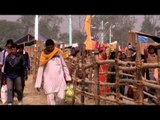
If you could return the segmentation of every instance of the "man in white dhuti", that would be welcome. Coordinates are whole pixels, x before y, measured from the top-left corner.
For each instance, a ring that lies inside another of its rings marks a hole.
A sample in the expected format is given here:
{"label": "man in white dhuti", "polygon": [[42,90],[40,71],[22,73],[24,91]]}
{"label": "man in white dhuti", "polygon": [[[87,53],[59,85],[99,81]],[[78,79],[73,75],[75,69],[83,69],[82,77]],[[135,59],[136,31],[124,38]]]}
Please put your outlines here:
{"label": "man in white dhuti", "polygon": [[45,48],[42,52],[40,57],[40,61],[38,71],[35,86],[35,87],[39,92],[40,88],[42,88],[47,96],[47,99],[48,105],[59,105],[63,104],[63,101],[65,96],[65,92],[67,85],[66,83],[71,83],[71,76],[70,76],[68,68],[63,58],[61,53],[62,53],[60,49],[56,48],[53,40],[52,39],[48,39],[45,43]]}

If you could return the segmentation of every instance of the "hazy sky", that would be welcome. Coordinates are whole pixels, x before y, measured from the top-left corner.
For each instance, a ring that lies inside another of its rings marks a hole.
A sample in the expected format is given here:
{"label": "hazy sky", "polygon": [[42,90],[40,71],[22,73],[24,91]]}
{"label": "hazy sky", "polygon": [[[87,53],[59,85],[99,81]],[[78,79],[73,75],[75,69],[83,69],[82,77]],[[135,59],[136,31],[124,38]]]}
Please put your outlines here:
{"label": "hazy sky", "polygon": [[135,15],[135,16],[137,20],[137,21],[135,25],[135,30],[138,31],[141,29],[141,25],[144,19],[144,16],[142,15]]}
{"label": "hazy sky", "polygon": [[0,19],[3,20],[1,19],[5,19],[9,21],[13,21],[17,20],[20,16],[21,15],[0,15]]}
{"label": "hazy sky", "polygon": [[[13,21],[17,20],[20,16],[21,15],[0,15],[0,18],[1,20],[4,19],[11,21]],[[135,15],[135,16],[137,19],[137,23],[135,25],[135,29],[133,30],[139,31],[141,27],[141,24],[143,20],[143,15]],[[61,25],[61,32],[68,32],[69,30],[68,25],[69,27],[68,23],[68,20],[64,21]],[[76,28],[77,24],[76,22],[72,21],[73,25],[73,29]]]}

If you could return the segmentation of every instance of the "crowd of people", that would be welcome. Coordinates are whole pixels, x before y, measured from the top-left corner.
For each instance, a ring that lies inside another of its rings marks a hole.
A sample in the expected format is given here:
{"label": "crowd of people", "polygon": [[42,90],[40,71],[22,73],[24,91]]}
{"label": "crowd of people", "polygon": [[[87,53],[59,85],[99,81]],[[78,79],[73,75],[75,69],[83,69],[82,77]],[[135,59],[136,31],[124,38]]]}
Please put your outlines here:
{"label": "crowd of people", "polygon": [[[127,44],[129,45],[124,48],[118,50],[118,56],[116,56],[116,54],[115,50],[109,52],[109,55],[107,55],[107,47],[101,46],[100,48],[99,46],[98,60],[100,61],[109,59],[113,59],[117,58],[122,61],[136,61],[136,53],[137,55],[136,47],[134,46],[130,43]],[[142,49],[143,53],[141,53],[141,60],[145,63],[158,63],[158,59],[156,46],[152,45],[147,45],[143,50]],[[143,79],[144,78],[147,80],[154,81],[158,83],[158,68],[146,68],[142,70]],[[133,90],[132,86],[125,85],[121,85],[120,88],[120,92],[121,94],[131,98],[135,97],[134,96]],[[116,79],[116,76],[113,74],[99,74],[99,81],[102,82],[106,82],[115,83]],[[99,66],[99,72],[106,72],[104,71],[115,72],[116,70],[116,69],[114,64],[103,64]],[[100,95],[104,95],[108,92],[112,92],[112,91],[116,92],[115,89],[116,91],[115,87],[110,87],[100,86]],[[157,94],[155,89],[147,88],[149,87],[144,87],[144,91],[148,92],[149,93],[154,96],[155,95]],[[128,71],[124,71],[124,72],[133,76],[136,76],[136,73]],[[145,98],[148,98],[149,103],[150,102],[154,102],[154,100],[152,98],[145,95]],[[123,79],[127,78],[130,79],[134,79],[134,77],[124,76],[121,75],[122,80]],[[128,63],[126,67],[130,67],[134,65],[132,65]]]}
{"label": "crowd of people", "polygon": [[[47,97],[47,99],[48,105],[52,105],[63,104],[65,96],[65,92],[67,85],[71,84],[72,80],[71,77],[71,73],[68,68],[65,61],[64,60],[64,54],[60,48],[56,47],[54,41],[51,39],[47,39],[45,43],[45,47],[43,51],[42,50],[41,55],[39,59],[39,64],[37,76],[35,84],[35,88],[39,91],[42,89],[44,90]],[[25,82],[28,78],[28,72],[30,69],[30,59],[28,54],[24,49],[24,45],[16,45],[13,41],[12,39],[8,39],[4,49],[1,50],[0,63],[0,88],[5,82],[7,86],[7,101],[5,104],[9,105],[13,105],[14,103],[14,97],[17,97],[18,101],[18,105],[22,105],[23,103],[24,90],[25,86]]]}
{"label": "crowd of people", "polygon": [[28,75],[27,73],[29,69],[30,71],[30,61],[28,53],[24,50],[24,46],[22,45],[16,45],[13,41],[12,39],[8,39],[4,49],[1,51],[0,62],[0,89],[5,82],[7,85],[7,100],[6,104],[11,105],[14,103],[13,99],[16,95],[18,100],[18,105],[24,104],[23,103],[23,94],[25,85],[25,81],[27,80]]}
{"label": "crowd of people", "polygon": [[[57,47],[52,39],[47,39],[45,42],[45,47],[41,53],[39,60],[39,65],[35,83],[35,88],[39,91],[43,90],[46,95],[48,105],[59,105],[63,104],[65,96],[65,92],[67,85],[72,83],[72,75],[73,71],[72,65],[69,65],[65,59],[65,55],[61,49]],[[1,49],[0,60],[0,89],[5,82],[7,85],[7,104],[12,106],[14,102],[13,98],[17,95],[18,103],[19,105],[23,104],[23,98],[24,94],[25,82],[28,78],[28,72],[30,69],[30,59],[28,53],[24,49],[24,45],[16,45],[12,39],[8,39],[4,49]],[[118,51],[118,56],[116,56],[116,52],[112,51],[108,52],[106,47],[102,46],[98,46],[97,60],[101,61],[109,59],[115,59],[117,57],[123,61],[136,61],[136,49],[130,42],[127,47]],[[157,50],[153,45],[149,45],[148,47],[144,49],[144,54],[140,56],[144,62],[154,62],[152,61],[158,62],[157,54]],[[148,80],[152,80],[157,81],[158,79],[158,69],[146,69],[142,71],[143,76]],[[106,82],[115,83],[116,79],[114,74],[99,74],[99,82]],[[126,96],[133,98],[133,92],[132,88],[124,85],[120,86],[120,93]],[[82,55],[83,50],[72,48],[70,52],[70,56],[68,58],[73,62],[77,61],[77,55]],[[105,71],[115,72],[115,68],[114,64],[103,64],[99,66],[99,72],[107,72]],[[104,95],[108,92],[115,91],[115,88],[100,85],[100,95]],[[155,95],[156,91],[152,89],[147,88],[143,89],[153,95]],[[81,72],[78,73],[77,77],[82,78]],[[130,74],[128,71],[125,73]],[[123,78],[127,78],[124,75]],[[130,67],[129,63],[127,66]]]}

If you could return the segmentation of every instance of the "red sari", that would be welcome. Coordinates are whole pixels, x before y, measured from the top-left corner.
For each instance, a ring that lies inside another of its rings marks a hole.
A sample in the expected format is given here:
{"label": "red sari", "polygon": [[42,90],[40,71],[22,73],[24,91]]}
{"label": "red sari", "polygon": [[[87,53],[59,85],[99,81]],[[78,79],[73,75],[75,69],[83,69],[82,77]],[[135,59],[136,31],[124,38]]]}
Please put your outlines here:
{"label": "red sari", "polygon": [[[106,92],[110,92],[111,91],[109,87],[104,85],[100,85],[100,95],[105,95]],[[108,75],[106,74],[99,74],[99,81],[105,83],[109,82],[107,81]],[[106,72],[108,68],[108,65],[106,64],[102,64],[101,66],[100,64],[99,71],[100,72]],[[100,60],[104,60],[101,56],[99,59]]]}

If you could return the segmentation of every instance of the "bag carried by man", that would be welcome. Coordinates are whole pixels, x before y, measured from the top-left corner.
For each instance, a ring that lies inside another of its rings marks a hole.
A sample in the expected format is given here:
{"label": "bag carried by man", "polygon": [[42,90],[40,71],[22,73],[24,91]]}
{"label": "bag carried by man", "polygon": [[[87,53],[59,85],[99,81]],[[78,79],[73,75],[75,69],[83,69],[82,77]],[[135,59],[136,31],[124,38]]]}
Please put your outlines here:
{"label": "bag carried by man", "polygon": [[1,100],[4,105],[7,101],[7,85],[5,81],[4,81],[2,86],[1,89]]}

